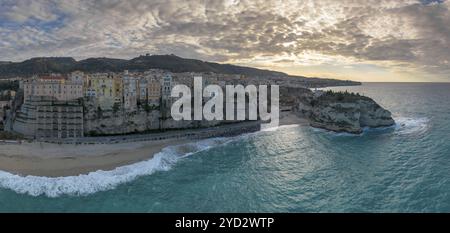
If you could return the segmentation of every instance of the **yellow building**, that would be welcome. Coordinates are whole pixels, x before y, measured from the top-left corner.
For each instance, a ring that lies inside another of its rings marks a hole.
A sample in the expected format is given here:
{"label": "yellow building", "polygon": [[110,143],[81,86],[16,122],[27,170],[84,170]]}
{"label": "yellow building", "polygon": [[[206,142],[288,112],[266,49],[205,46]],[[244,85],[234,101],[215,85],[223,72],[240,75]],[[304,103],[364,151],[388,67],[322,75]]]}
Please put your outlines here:
{"label": "yellow building", "polygon": [[115,96],[116,92],[114,89],[114,79],[112,74],[101,73],[99,74],[94,74],[88,75],[85,81],[86,91],[85,96],[97,98],[99,105],[99,107],[105,110],[108,109],[112,109],[115,100]]}

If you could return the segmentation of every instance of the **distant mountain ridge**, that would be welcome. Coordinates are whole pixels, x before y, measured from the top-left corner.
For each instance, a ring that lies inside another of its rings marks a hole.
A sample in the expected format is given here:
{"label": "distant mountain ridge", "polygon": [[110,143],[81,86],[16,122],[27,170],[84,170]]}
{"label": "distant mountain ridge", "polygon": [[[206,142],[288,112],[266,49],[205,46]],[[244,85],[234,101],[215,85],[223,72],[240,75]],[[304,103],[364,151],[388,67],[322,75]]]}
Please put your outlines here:
{"label": "distant mountain ridge", "polygon": [[4,78],[21,77],[30,77],[36,74],[60,73],[65,74],[78,70],[87,73],[110,72],[123,72],[124,70],[135,71],[145,71],[151,69],[158,69],[167,70],[175,73],[184,72],[211,72],[225,74],[230,74],[245,75],[251,77],[289,77],[302,79],[306,86],[316,87],[351,85],[360,85],[361,83],[357,82],[318,78],[311,78],[300,76],[293,76],[280,72],[227,64],[222,64],[192,59],[183,58],[173,55],[144,55],[128,60],[124,59],[104,58],[90,58],[78,61],[71,57],[43,57],[33,58],[20,62],[10,62],[0,61],[0,79]]}
{"label": "distant mountain ridge", "polygon": [[0,61],[0,65],[6,64],[10,64],[12,62],[6,61]]}
{"label": "distant mountain ridge", "polygon": [[34,58],[20,62],[0,62],[0,78],[4,78],[20,76],[27,77],[37,74],[60,73],[69,73],[78,70],[88,73],[101,72],[121,72],[125,70],[136,71],[144,71],[150,69],[159,69],[168,70],[172,72],[212,72],[226,74],[240,74],[250,76],[288,76],[287,74],[280,72],[226,64],[222,64],[192,59],[183,58],[173,55],[148,55],[137,57],[129,60],[108,58],[90,58],[83,60],[77,61],[73,58],[69,57],[48,57]]}

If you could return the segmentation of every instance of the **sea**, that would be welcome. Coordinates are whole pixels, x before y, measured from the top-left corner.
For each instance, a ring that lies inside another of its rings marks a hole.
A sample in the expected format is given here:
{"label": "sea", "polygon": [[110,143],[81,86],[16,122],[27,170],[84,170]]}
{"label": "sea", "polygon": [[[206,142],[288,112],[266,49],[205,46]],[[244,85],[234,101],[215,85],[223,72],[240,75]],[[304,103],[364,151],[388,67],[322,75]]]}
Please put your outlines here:
{"label": "sea", "polygon": [[396,126],[378,129],[366,129],[362,135],[329,132],[305,126],[291,125],[230,138],[215,138],[178,146],[167,147],[152,159],[109,171],[99,171],[80,176],[53,178],[28,176],[23,177],[0,171],[0,212],[225,212],[229,213],[238,212],[450,212],[450,84],[440,83],[365,83],[360,86],[329,88],[335,90],[355,92],[371,97],[382,106],[391,111],[396,122]]}

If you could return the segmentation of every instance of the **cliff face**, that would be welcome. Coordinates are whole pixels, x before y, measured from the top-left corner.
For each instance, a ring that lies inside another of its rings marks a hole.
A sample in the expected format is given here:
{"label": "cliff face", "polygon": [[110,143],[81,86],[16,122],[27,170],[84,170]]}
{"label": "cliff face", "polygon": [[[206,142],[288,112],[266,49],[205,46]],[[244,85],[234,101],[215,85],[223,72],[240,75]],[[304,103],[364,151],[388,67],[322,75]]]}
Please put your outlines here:
{"label": "cliff face", "polygon": [[390,112],[384,109],[372,100],[362,99],[351,102],[322,102],[312,108],[310,119],[311,125],[314,127],[323,128],[337,132],[360,133],[364,127],[368,127],[373,128],[390,126],[395,123],[391,116]]}
{"label": "cliff face", "polygon": [[360,101],[359,105],[360,105],[361,110],[360,123],[361,127],[384,127],[391,126],[395,124],[395,121],[393,120],[391,112],[385,109],[378,105],[375,101],[371,100],[367,101]]}
{"label": "cliff face", "polygon": [[199,128],[210,127],[218,125],[221,122],[215,121],[176,121],[171,118],[162,118],[159,110],[146,111],[143,109],[137,109],[132,111],[121,108],[115,111],[109,110],[103,110],[99,109],[98,104],[94,99],[84,99],[83,106],[84,104],[84,133],[86,136],[109,135],[116,135],[146,132],[156,130],[167,130],[178,129]]}
{"label": "cliff face", "polygon": [[[390,112],[379,105],[373,100],[367,97],[348,93],[318,92],[314,93],[310,90],[305,88],[300,88],[280,87],[280,107],[281,111],[290,112],[294,113],[298,116],[309,120],[311,126],[325,129],[337,132],[361,133],[364,127],[369,127],[373,128],[390,126],[395,124]],[[95,101],[89,100],[85,100],[84,105],[84,131],[85,135],[108,135],[125,134],[158,130],[201,128],[216,126],[220,124],[220,121],[175,121],[171,118],[163,119],[159,110],[146,111],[142,109],[129,112],[119,108],[117,111],[101,111]]]}
{"label": "cliff face", "polygon": [[129,114],[120,114],[122,113],[115,114],[110,111],[107,112],[103,112],[101,116],[93,115],[86,117],[85,114],[84,125],[84,129],[85,135],[106,135],[125,134],[159,129],[159,111],[153,111],[148,113],[144,111],[141,111]]}
{"label": "cliff face", "polygon": [[361,133],[361,128],[359,120],[361,115],[359,105],[351,103],[327,103],[325,104],[321,104],[312,108],[310,119],[311,126],[319,128],[323,128],[337,132],[341,132],[343,131],[351,133]]}
{"label": "cliff face", "polygon": [[288,88],[281,91],[286,95],[291,95],[289,101],[282,101],[281,103],[287,106],[292,106],[291,109],[294,113],[309,120],[311,126],[325,129],[337,132],[361,133],[364,127],[368,127],[373,128],[390,126],[395,124],[390,112],[379,105],[373,100],[367,97],[356,94],[344,93],[322,92],[313,93],[309,90],[304,89],[295,91]]}
{"label": "cliff face", "polygon": [[114,114],[110,112],[104,112],[102,117],[96,116],[84,119],[84,132],[86,136],[107,135],[116,135],[147,132],[150,131],[160,131],[178,129],[205,128],[219,125],[219,122],[215,121],[176,121],[171,118],[162,120],[160,117],[160,112],[156,110],[149,112],[143,110],[139,110],[132,113],[121,114]]}

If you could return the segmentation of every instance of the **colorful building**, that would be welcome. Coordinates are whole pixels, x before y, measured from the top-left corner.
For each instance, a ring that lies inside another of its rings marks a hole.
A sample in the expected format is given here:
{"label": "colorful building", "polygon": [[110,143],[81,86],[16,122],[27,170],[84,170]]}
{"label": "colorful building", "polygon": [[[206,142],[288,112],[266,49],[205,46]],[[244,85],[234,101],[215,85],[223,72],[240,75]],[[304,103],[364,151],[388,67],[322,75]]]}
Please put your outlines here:
{"label": "colorful building", "polygon": [[159,79],[155,76],[151,75],[148,75],[144,77],[139,77],[138,82],[138,93],[137,91],[138,96],[137,97],[140,103],[141,104],[145,104],[155,106],[159,106],[161,97],[161,83]]}
{"label": "colorful building", "polygon": [[86,92],[86,97],[92,97],[97,98],[100,108],[105,110],[112,109],[115,99],[115,95],[116,93],[114,89],[114,77],[112,74],[102,73],[97,74],[92,74],[87,76],[85,80]]}
{"label": "colorful building", "polygon": [[61,101],[73,100],[78,99],[83,97],[83,78],[76,74],[66,76],[53,74],[48,76],[35,76],[30,79],[22,81],[22,85],[24,90],[24,102],[28,101],[31,96],[44,96],[53,97]]}

